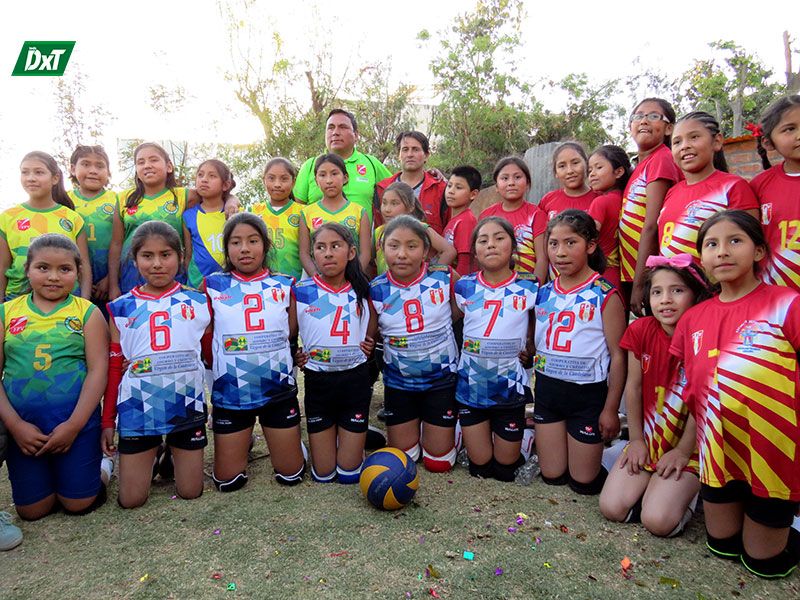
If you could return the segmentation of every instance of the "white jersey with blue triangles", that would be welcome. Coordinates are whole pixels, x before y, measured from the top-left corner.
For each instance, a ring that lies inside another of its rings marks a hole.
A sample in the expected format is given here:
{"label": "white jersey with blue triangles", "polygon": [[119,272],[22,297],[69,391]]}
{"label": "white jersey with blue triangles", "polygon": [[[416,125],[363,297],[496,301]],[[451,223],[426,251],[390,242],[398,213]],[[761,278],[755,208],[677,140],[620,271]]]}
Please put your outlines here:
{"label": "white jersey with blue triangles", "polygon": [[365,340],[369,321],[368,299],[363,299],[359,308],[355,291],[349,283],[337,291],[326,285],[318,276],[298,282],[293,289],[296,305],[300,337],[303,343],[305,352],[309,354],[309,360],[305,368],[315,371],[338,371],[351,369],[365,362],[367,358],[360,347],[360,343]]}
{"label": "white jersey with blue triangles", "polygon": [[246,278],[237,273],[215,273],[206,277],[204,281],[213,312],[213,372],[212,405],[229,409],[244,410],[259,408],[270,402],[282,401],[296,394],[296,384],[293,374],[293,365],[289,341],[288,310],[294,278],[267,270]]}
{"label": "white jersey with blue triangles", "polygon": [[580,384],[593,383],[606,380],[610,363],[610,355],[603,328],[602,311],[609,297],[617,292],[613,285],[596,273],[585,282],[569,290],[564,290],[559,286],[560,276],[539,288],[536,306],[536,346],[535,371],[551,377]]}
{"label": "white jersey with blue triangles", "polygon": [[531,274],[515,273],[506,281],[492,287],[479,272],[462,277],[455,285],[455,298],[457,304],[464,314],[463,341],[458,368],[458,379],[456,400],[471,407],[484,408],[496,405],[516,406],[532,401],[528,376],[517,355],[525,346],[529,325],[530,311],[534,310],[539,286],[536,277]]}
{"label": "white jersey with blue triangles", "polygon": [[384,366],[383,375],[385,385],[396,389],[425,390],[450,384],[449,380],[456,374],[458,351],[452,329],[452,311],[450,303],[452,292],[451,268],[442,266],[430,266],[423,264],[420,274],[409,283],[400,283],[388,271],[371,282],[371,300],[377,313],[384,345]]}
{"label": "white jersey with blue triangles", "polygon": [[203,293],[176,283],[172,289],[157,297],[144,293],[137,287],[108,304],[110,315],[120,334],[120,343],[124,357],[131,361],[121,380],[118,399],[118,413],[119,433],[122,437],[159,435],[191,428],[206,421],[204,371],[200,354],[200,341],[210,321],[210,316],[207,299]]}

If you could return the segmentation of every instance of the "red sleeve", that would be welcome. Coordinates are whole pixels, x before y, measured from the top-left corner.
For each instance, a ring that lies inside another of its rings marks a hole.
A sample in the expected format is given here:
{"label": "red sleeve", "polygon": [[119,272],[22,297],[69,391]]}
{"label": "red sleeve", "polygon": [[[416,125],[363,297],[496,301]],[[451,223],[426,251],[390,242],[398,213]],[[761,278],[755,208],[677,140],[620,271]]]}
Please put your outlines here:
{"label": "red sleeve", "polygon": [[728,200],[728,208],[746,210],[755,209],[759,209],[759,204],[755,194],[745,179],[741,178],[734,183],[727,194]]}
{"label": "red sleeve", "polygon": [[458,255],[458,260],[456,270],[461,276],[472,273],[472,254],[470,244],[476,221],[474,218],[464,218],[455,224],[453,234],[453,243]]}
{"label": "red sleeve", "polygon": [[[613,218],[613,198],[607,194],[596,198],[591,204],[588,213],[591,217],[600,223],[601,227],[606,225]],[[618,218],[618,212],[616,216]]]}
{"label": "red sleeve", "polygon": [[548,224],[547,214],[540,208],[532,205],[535,210],[532,219],[532,232],[534,239],[539,236],[545,234]]}
{"label": "red sleeve", "polygon": [[108,379],[106,389],[104,396],[101,423],[101,428],[113,428],[115,425],[119,387],[122,377],[122,372],[123,354],[120,344],[113,341],[110,345]]}
{"label": "red sleeve", "polygon": [[637,360],[640,359],[642,347],[645,321],[641,318],[633,321],[628,327],[622,337],[619,344],[620,348],[633,352]]}
{"label": "red sleeve", "polygon": [[791,303],[787,312],[785,320],[782,329],[788,340],[797,353],[800,349],[800,297],[796,297]]}
{"label": "red sleeve", "polygon": [[684,360],[685,351],[684,350],[684,342],[686,337],[687,321],[685,313],[678,322],[674,332],[669,350],[670,354]]}
{"label": "red sleeve", "polygon": [[556,193],[552,191],[547,193],[543,196],[538,204],[538,208],[540,208],[546,215],[548,212],[548,207],[552,199],[555,194]]}
{"label": "red sleeve", "polygon": [[677,182],[683,179],[682,174],[674,161],[668,148],[667,151],[657,150],[647,165],[646,170],[647,184],[651,183],[659,179],[664,179]]}

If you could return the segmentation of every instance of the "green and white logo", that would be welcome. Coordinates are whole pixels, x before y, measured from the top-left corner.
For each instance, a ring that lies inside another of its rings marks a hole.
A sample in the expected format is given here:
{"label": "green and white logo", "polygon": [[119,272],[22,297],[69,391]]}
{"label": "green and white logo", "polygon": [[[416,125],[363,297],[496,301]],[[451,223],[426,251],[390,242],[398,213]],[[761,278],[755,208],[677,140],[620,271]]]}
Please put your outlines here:
{"label": "green and white logo", "polygon": [[72,41],[25,41],[13,70],[12,76],[62,76],[64,72],[76,42]]}

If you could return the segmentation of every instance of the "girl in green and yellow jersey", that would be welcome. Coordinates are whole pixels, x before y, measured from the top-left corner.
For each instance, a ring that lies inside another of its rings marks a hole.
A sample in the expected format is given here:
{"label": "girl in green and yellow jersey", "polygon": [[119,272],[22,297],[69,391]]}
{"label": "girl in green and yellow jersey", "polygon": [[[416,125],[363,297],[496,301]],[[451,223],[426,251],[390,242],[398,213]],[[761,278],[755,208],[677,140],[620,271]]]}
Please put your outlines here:
{"label": "girl in green and yellow jersey", "polygon": [[81,253],[81,276],[79,282],[81,295],[86,298],[90,296],[92,285],[92,275],[83,219],[74,209],[74,204],[65,191],[62,173],[53,157],[43,152],[35,151],[27,154],[20,165],[21,183],[29,197],[28,201],[5,211],[0,216],[0,298],[11,299],[23,294],[28,284],[25,272],[25,266],[28,249],[32,239],[41,234],[51,232],[62,233],[77,243]]}
{"label": "girl in green and yellow jersey", "polygon": [[264,221],[272,243],[268,256],[268,263],[273,271],[292,276],[298,281],[302,278],[303,267],[300,260],[299,241],[299,233],[301,218],[301,212],[304,206],[295,200],[293,189],[297,175],[297,170],[289,160],[277,156],[267,163],[263,176],[263,182],[269,197],[267,202],[258,203],[252,207],[252,212],[257,215]]}

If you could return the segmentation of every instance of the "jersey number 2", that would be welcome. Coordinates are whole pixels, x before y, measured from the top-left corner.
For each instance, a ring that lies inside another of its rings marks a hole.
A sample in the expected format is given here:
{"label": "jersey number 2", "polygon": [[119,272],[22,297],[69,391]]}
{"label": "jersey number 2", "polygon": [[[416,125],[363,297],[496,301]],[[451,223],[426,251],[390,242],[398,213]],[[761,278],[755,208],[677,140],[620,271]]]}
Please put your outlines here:
{"label": "jersey number 2", "polygon": [[261,312],[264,308],[262,295],[258,294],[249,294],[244,296],[243,302],[246,307],[244,312],[245,318],[245,326],[247,331],[259,331],[264,329],[264,320],[262,319],[254,320],[253,315]]}

